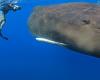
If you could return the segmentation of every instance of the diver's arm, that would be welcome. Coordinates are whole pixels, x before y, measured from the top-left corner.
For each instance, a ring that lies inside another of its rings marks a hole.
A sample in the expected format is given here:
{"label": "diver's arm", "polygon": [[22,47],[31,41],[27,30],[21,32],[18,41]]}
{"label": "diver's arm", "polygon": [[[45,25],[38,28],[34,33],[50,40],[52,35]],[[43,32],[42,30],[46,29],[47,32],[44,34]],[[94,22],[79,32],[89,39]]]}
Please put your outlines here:
{"label": "diver's arm", "polygon": [[9,4],[10,7],[12,7],[14,12],[18,10],[21,10],[21,7],[17,5],[13,4]]}
{"label": "diver's arm", "polygon": [[13,11],[16,12],[14,11],[21,10],[21,7],[17,5],[14,5]]}

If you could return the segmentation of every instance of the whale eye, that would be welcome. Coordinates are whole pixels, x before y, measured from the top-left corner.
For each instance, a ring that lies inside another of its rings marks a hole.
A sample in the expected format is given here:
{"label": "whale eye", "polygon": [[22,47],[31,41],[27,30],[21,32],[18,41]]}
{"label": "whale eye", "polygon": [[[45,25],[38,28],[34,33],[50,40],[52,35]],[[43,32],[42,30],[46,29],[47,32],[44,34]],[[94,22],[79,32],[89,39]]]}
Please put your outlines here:
{"label": "whale eye", "polygon": [[82,22],[86,24],[90,24],[90,20],[82,20]]}

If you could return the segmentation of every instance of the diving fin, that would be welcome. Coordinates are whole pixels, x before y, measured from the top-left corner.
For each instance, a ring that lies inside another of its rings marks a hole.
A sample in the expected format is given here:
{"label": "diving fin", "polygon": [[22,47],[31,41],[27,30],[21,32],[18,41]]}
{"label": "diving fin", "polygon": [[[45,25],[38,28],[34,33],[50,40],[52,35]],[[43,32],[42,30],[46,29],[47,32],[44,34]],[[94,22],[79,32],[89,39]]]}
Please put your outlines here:
{"label": "diving fin", "polygon": [[0,37],[6,40],[8,40],[8,38],[3,35],[1,31],[0,33]]}

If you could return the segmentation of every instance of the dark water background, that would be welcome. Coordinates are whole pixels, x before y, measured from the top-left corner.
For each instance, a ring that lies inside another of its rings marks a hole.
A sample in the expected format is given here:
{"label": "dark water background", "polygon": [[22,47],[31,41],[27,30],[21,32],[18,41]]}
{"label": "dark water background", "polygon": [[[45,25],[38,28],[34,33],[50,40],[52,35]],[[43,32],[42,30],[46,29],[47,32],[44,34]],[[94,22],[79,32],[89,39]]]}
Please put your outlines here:
{"label": "dark water background", "polygon": [[71,2],[85,2],[96,3],[96,0],[82,0],[84,1],[77,0],[73,1],[75,0],[28,0],[19,4],[22,6],[22,10],[15,13],[12,12],[12,11],[6,16],[7,18],[7,22],[4,27],[3,32],[9,39],[9,41],[6,41],[0,38],[0,80],[100,80],[100,59],[98,58],[93,57],[81,54],[80,54],[77,52],[55,45],[44,43],[37,42],[31,34],[28,28],[27,24],[27,20],[31,12],[33,7],[40,5],[47,5],[64,3]]}

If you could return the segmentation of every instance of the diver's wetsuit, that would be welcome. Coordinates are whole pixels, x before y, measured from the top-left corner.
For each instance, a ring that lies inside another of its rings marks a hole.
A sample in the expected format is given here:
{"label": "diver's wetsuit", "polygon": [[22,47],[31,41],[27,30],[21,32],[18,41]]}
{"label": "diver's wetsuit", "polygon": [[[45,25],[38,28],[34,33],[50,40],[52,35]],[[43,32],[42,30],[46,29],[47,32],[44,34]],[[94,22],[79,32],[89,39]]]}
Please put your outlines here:
{"label": "diver's wetsuit", "polygon": [[0,12],[0,37],[2,37],[4,39],[8,40],[8,38],[4,36],[3,37],[2,30],[2,29],[6,21],[5,16],[8,12],[8,10],[9,10],[7,5],[3,7]]}
{"label": "diver's wetsuit", "polygon": [[4,36],[3,37],[2,30],[2,29],[6,21],[5,15],[11,10],[16,11],[22,8],[18,6],[13,4],[7,3],[9,4],[5,4],[3,8],[1,9],[0,14],[0,37],[2,37],[4,39],[8,40],[8,38]]}

